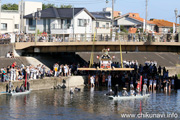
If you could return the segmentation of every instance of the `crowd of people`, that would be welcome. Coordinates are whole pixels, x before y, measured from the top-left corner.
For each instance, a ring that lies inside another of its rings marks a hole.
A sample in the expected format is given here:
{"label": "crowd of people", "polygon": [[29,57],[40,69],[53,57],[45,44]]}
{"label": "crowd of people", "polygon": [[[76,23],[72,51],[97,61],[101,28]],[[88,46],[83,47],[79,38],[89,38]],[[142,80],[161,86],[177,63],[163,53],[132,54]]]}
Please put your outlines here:
{"label": "crowd of people", "polygon": [[[177,75],[170,77],[169,78],[169,73],[166,69],[165,67],[157,66],[157,62],[155,61],[147,61],[146,60],[145,65],[138,65],[138,62],[136,61],[124,61],[124,62],[123,66],[127,68],[134,68],[134,71],[122,71],[118,72],[114,71],[110,72],[102,72],[98,71],[89,73],[88,80],[88,84],[92,86],[93,87],[103,86],[110,87],[114,87],[117,85],[122,88],[127,89],[131,91],[135,90],[136,92],[140,91],[139,89],[140,87],[143,92],[147,93],[147,91],[154,91],[158,89],[167,91],[167,90],[171,91],[171,89],[177,89],[177,82],[178,78]],[[119,63],[113,63],[111,64],[115,66],[120,66]],[[96,66],[96,64],[93,65]]]}
{"label": "crowd of people", "polygon": [[[93,87],[105,86],[114,88],[117,84],[120,88],[125,88],[129,90],[134,90],[138,91],[139,86],[141,86],[142,90],[147,91],[151,91],[155,90],[160,89],[166,90],[177,89],[177,79],[178,81],[177,75],[175,76],[169,77],[169,73],[166,69],[165,67],[157,66],[157,62],[155,61],[146,61],[144,65],[138,64],[137,60],[135,61],[124,60],[123,62],[123,66],[126,68],[134,68],[134,70],[132,71],[80,71],[76,70],[81,67],[88,68],[90,62],[86,63],[76,64],[63,64],[55,63],[52,70],[46,70],[45,66],[43,65],[37,65],[36,67],[32,65],[26,66],[23,65],[17,66],[15,61],[12,65],[11,65],[6,68],[1,68],[1,80],[2,82],[9,81],[21,80],[26,78],[26,76],[28,80],[36,79],[40,79],[44,77],[44,76],[51,77],[60,77],[65,76],[65,77],[73,75],[87,75],[88,77],[87,85],[91,85]],[[117,68],[121,68],[121,64],[118,62],[114,62],[110,65]],[[98,63],[94,63],[93,66],[95,68],[100,64]]]}
{"label": "crowd of people", "polygon": [[12,65],[10,65],[5,68],[6,67],[1,68],[0,72],[1,78],[1,80],[2,82],[11,81],[21,80],[27,78],[29,80],[36,79],[40,79],[41,77],[41,79],[46,75],[48,75],[48,71],[47,73],[45,66],[40,64],[36,66],[31,65],[27,66],[25,66],[22,64],[19,66],[18,67],[15,61]]}
{"label": "crowd of people", "polygon": [[[47,35],[47,33],[41,33],[43,34],[39,34],[37,37],[37,42],[59,42],[68,41],[68,38],[62,35]],[[19,42],[35,42],[35,35],[31,34],[26,34],[22,33],[20,34],[16,34],[16,39],[15,37],[16,40],[14,41]]]}

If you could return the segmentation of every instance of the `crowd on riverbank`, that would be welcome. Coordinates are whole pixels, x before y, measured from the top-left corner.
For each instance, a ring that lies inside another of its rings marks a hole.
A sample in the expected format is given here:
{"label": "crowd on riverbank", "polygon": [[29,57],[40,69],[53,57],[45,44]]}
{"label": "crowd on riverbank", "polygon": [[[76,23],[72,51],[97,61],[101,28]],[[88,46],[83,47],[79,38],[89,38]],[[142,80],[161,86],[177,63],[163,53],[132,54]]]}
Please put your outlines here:
{"label": "crowd on riverbank", "polygon": [[36,79],[41,79],[46,75],[48,76],[50,72],[48,71],[46,71],[46,69],[44,65],[40,65],[40,64],[36,66],[31,65],[27,66],[25,66],[22,64],[19,66],[16,65],[16,62],[12,63],[14,64],[8,66],[5,68],[6,67],[1,68],[0,72],[1,78],[1,82],[13,81],[22,80],[26,78],[29,80]]}
{"label": "crowd on riverbank", "polygon": [[[176,89],[177,87],[176,85],[178,80],[177,75],[172,77],[169,77],[169,73],[164,66],[164,68],[160,67],[162,66],[157,66],[157,62],[155,61],[147,61],[146,60],[145,65],[138,65],[138,62],[133,60],[132,61],[126,60],[123,61],[123,66],[127,68],[134,68],[134,71],[118,71],[120,72],[111,71],[107,72],[103,71],[78,71],[77,69],[80,67],[88,68],[89,64],[90,63],[70,64],[69,65],[65,64],[55,63],[52,70],[46,70],[45,66],[44,65],[40,65],[34,66],[33,65],[25,66],[23,64],[19,66],[17,66],[15,61],[12,65],[11,65],[6,68],[1,68],[1,81],[3,82],[11,80],[12,81],[25,79],[26,77],[30,80],[35,79],[42,79],[44,76],[49,77],[58,77],[76,75],[86,75],[88,76],[88,80],[87,84],[97,87],[98,86],[102,86],[113,87],[117,84],[121,87],[126,87],[128,90],[132,85],[135,89],[140,81],[141,75],[142,77],[142,85],[141,83],[142,87],[145,82],[149,90],[164,89]],[[114,62],[110,65],[118,68],[121,66],[119,62]],[[92,66],[95,68],[100,64],[95,62]]]}
{"label": "crowd on riverbank", "polygon": [[[134,68],[134,71],[126,71],[114,72],[116,71],[108,72],[100,72],[102,71],[90,72],[88,74],[88,85],[94,86],[96,87],[100,86],[113,87],[118,84],[120,86],[118,87],[124,88],[124,87],[130,90],[131,88],[135,89],[140,85],[143,89],[143,85],[146,84],[148,90],[151,91],[155,90],[160,89],[166,90],[177,89],[177,85],[178,79],[177,75],[170,77],[169,78],[169,73],[166,69],[165,67],[157,66],[157,62],[153,61],[147,61],[146,60],[145,65],[138,65],[138,63],[136,62],[127,62],[127,64],[124,64],[124,67],[129,68]],[[121,66],[117,63],[114,63],[114,66]],[[141,84],[140,84],[141,78],[142,80]],[[96,65],[97,64],[93,65],[96,66]]]}

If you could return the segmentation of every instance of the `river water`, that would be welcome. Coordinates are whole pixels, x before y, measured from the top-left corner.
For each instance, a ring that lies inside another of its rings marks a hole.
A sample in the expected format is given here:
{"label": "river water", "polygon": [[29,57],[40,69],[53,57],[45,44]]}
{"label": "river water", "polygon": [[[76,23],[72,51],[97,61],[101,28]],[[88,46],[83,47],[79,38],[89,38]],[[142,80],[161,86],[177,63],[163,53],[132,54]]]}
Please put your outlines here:
{"label": "river water", "polygon": [[[122,114],[132,114],[139,115],[139,113],[148,114],[153,115],[151,114],[156,114],[165,115],[166,119],[173,119],[176,117],[180,118],[180,90],[176,93],[172,91],[171,93],[167,92],[167,93],[155,91],[149,98],[143,99],[124,100],[120,100],[116,101],[110,100],[104,95],[108,90],[105,88],[91,88],[85,87],[81,89],[81,92],[77,92],[76,91],[74,95],[70,95],[68,89],[64,90],[63,89],[55,90],[47,90],[33,91],[28,95],[16,96],[12,96],[0,95],[0,119],[15,119],[38,120],[52,120],[56,119],[69,120],[93,120],[97,119],[101,120],[119,120],[123,118]],[[173,118],[169,118],[166,116],[171,114]],[[144,115],[143,119],[148,117]],[[153,117],[149,116],[153,118],[157,118],[158,116]]]}

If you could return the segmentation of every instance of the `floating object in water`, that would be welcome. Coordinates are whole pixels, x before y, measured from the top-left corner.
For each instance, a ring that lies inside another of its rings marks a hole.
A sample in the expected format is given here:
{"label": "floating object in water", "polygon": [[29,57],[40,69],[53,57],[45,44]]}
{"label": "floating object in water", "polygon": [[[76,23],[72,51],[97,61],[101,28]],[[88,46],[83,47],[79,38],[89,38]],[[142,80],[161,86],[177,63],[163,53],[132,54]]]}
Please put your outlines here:
{"label": "floating object in water", "polygon": [[81,89],[76,87],[75,88],[74,90],[77,91],[81,91]]}
{"label": "floating object in water", "polygon": [[112,90],[111,88],[110,91],[104,95],[110,96],[114,95],[114,92]]}
{"label": "floating object in water", "polygon": [[146,98],[150,96],[150,94],[145,94],[147,95],[143,95],[129,96],[114,96],[116,97],[112,96],[109,96],[109,99],[117,100],[130,99],[135,99]]}
{"label": "floating object in water", "polygon": [[20,95],[24,95],[28,94],[33,90],[28,90],[30,91],[21,92],[17,92],[13,91],[15,92],[9,92],[11,93],[7,92],[6,95],[15,96]]}
{"label": "floating object in water", "polygon": [[70,94],[74,94],[74,92],[72,88],[70,90]]}

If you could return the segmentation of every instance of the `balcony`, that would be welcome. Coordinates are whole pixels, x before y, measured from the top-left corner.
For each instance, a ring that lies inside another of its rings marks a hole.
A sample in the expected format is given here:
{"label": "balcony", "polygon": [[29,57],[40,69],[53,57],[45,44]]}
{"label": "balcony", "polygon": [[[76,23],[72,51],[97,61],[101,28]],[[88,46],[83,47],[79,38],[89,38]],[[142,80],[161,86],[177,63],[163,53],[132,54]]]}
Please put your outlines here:
{"label": "balcony", "polygon": [[71,25],[66,25],[68,24],[63,25],[59,25],[53,24],[52,26],[51,24],[51,29],[54,30],[58,30],[63,29],[64,30],[72,28],[71,27]]}
{"label": "balcony", "polygon": [[73,32],[73,30],[71,26],[70,25],[66,26],[68,25],[64,25],[64,29],[61,25],[52,25],[51,28],[51,33],[54,34],[69,34]]}
{"label": "balcony", "polygon": [[37,26],[29,26],[28,30],[29,28],[29,31],[35,31],[36,27]]}

